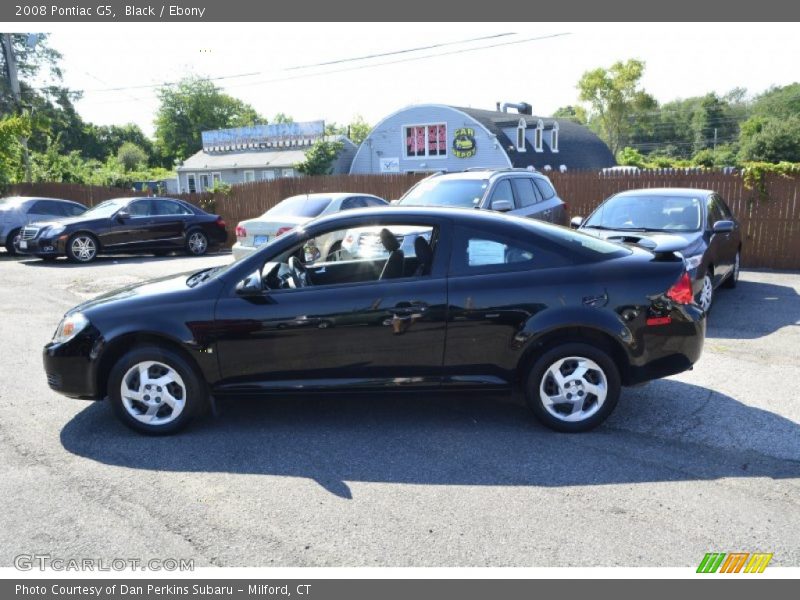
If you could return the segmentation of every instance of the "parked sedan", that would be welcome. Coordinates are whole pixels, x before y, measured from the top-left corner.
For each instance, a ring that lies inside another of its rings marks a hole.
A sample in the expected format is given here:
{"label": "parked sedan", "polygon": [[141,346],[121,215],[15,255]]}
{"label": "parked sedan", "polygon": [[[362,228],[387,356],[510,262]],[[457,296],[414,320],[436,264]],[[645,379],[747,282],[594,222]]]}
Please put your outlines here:
{"label": "parked sedan", "polygon": [[[44,366],[50,387],[67,396],[90,399],[109,398],[118,417],[130,427],[149,434],[176,432],[216,398],[315,392],[477,390],[509,391],[521,386],[534,413],[547,426],[562,431],[584,431],[601,423],[615,408],[621,387],[688,370],[702,353],[705,329],[704,312],[695,304],[682,257],[660,255],[536,221],[481,211],[390,207],[345,212],[314,220],[273,240],[248,257],[228,265],[160,279],[119,290],[80,305],[67,312],[44,351]],[[347,261],[306,258],[319,238],[366,226],[379,227],[388,258]],[[394,231],[401,227],[431,228],[430,242],[418,236],[415,257],[403,256]]]}
{"label": "parked sedan", "polygon": [[217,215],[210,214],[195,206],[183,201],[169,198],[148,197],[144,198],[121,198],[108,200],[75,217],[33,223],[22,230],[18,246],[18,251],[47,259],[65,256],[73,262],[87,263],[95,259],[98,254],[111,253],[154,253],[158,255],[181,249],[194,256],[204,255],[209,248],[223,244],[227,238],[224,221]]}
{"label": "parked sedan", "polygon": [[[359,208],[378,207],[389,205],[384,199],[372,195],[355,193],[316,193],[293,196],[285,199],[259,217],[240,222],[236,228],[237,241],[232,248],[234,259],[238,260],[252,254],[261,246],[296,227],[320,216],[329,215],[341,211]],[[330,238],[318,240],[319,244],[318,250],[326,257],[330,255],[336,256],[341,247],[342,238]]]}
{"label": "parked sedan", "polygon": [[83,214],[86,210],[85,206],[74,201],[50,198],[13,196],[0,199],[0,246],[4,246],[8,254],[13,255],[17,252],[16,247],[23,227],[32,222],[42,220],[77,216]]}
{"label": "parked sedan", "polygon": [[585,221],[579,217],[572,219],[572,225],[587,233],[606,239],[636,244],[648,244],[655,249],[661,246],[680,251],[684,257],[697,301],[706,312],[711,309],[715,289],[721,285],[730,288],[736,287],[739,275],[742,242],[739,224],[719,194],[713,191],[688,188],[652,188],[626,191],[607,198]]}

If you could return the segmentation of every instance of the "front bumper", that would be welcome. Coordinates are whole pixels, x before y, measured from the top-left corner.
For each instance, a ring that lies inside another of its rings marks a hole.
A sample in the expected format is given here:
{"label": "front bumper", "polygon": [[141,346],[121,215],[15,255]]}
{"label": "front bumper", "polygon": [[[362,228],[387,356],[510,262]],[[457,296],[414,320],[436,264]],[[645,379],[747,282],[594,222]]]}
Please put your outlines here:
{"label": "front bumper", "polygon": [[57,236],[51,237],[44,235],[28,240],[20,240],[15,247],[19,253],[40,256],[56,256],[65,255],[66,251],[66,236]]}
{"label": "front bumper", "polygon": [[98,360],[104,341],[98,330],[93,325],[89,326],[72,339],[64,343],[48,343],[43,350],[43,362],[48,384],[51,389],[71,398],[99,400],[105,395],[97,388],[97,374]]}

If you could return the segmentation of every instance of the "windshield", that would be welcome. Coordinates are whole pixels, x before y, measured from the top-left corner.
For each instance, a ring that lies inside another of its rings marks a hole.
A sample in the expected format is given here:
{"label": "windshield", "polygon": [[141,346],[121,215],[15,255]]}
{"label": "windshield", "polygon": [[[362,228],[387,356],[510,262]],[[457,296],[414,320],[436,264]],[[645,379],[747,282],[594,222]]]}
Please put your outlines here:
{"label": "windshield", "polygon": [[282,201],[271,209],[264,213],[263,217],[288,216],[295,216],[313,218],[319,216],[328,206],[331,202],[331,197],[324,197],[303,195],[288,198]]}
{"label": "windshield", "polygon": [[396,204],[406,206],[433,206],[473,208],[479,205],[489,184],[488,180],[482,179],[439,179],[435,178],[422,181],[406,193]]}
{"label": "windshield", "polygon": [[699,231],[701,226],[701,199],[697,197],[677,196],[625,195],[610,198],[595,211],[585,222],[584,227],[591,227],[618,230],[661,231]]}
{"label": "windshield", "polygon": [[82,214],[84,216],[94,218],[110,217],[112,215],[121,208],[126,205],[129,199],[115,199],[111,200],[108,200],[98,205],[91,208]]}

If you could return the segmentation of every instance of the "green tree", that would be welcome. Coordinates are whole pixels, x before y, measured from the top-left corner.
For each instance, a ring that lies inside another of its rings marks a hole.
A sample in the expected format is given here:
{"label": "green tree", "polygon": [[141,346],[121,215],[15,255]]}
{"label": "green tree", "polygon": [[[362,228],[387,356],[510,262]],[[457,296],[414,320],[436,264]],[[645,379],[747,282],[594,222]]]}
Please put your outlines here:
{"label": "green tree", "polygon": [[296,164],[297,170],[306,175],[319,175],[330,174],[334,162],[345,145],[340,141],[332,142],[334,141],[317,140],[306,153],[304,162]]}
{"label": "green tree", "polygon": [[744,161],[779,162],[783,161],[792,162],[800,162],[800,114],[783,119],[758,116],[752,117],[742,125],[739,158]]}
{"label": "green tree", "polygon": [[360,145],[369,134],[372,128],[359,113],[352,120],[349,125],[349,137],[356,145]]}
{"label": "green tree", "polygon": [[643,168],[646,166],[646,158],[636,149],[629,147],[624,147],[617,155],[616,159],[618,164],[624,166],[633,166]]}
{"label": "green tree", "polygon": [[625,62],[617,61],[609,69],[599,68],[585,72],[578,83],[579,99],[589,105],[589,124],[609,146],[614,155],[626,144],[633,129],[637,113],[651,111],[657,107],[655,99],[639,87],[645,66],[643,61],[632,59]]}
{"label": "green tree", "polygon": [[587,114],[585,109],[578,105],[568,105],[559,108],[551,115],[555,118],[560,118],[570,120],[577,123],[585,125],[587,122]]}
{"label": "green tree", "polygon": [[155,139],[156,149],[163,166],[168,167],[172,166],[176,160],[187,158],[202,148],[201,132],[206,130],[262,124],[266,122],[252,106],[224,93],[207,79],[187,77],[175,85],[162,86],[158,91],[159,105],[155,121]]}
{"label": "green tree", "polygon": [[117,151],[117,159],[123,167],[126,172],[133,171],[146,166],[148,158],[147,153],[141,148],[132,142],[124,142]]}
{"label": "green tree", "polygon": [[22,153],[23,148],[20,140],[28,137],[31,131],[30,120],[24,116],[5,116],[0,119],[0,187],[19,181],[23,176]]}
{"label": "green tree", "polygon": [[290,116],[282,112],[278,112],[273,118],[271,123],[286,124],[294,123],[294,119]]}

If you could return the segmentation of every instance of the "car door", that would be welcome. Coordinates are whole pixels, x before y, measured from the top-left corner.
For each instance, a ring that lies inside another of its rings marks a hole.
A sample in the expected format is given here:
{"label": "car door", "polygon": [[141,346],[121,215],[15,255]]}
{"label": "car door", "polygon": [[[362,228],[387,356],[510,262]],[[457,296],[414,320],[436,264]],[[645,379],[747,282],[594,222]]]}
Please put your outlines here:
{"label": "car door", "polygon": [[549,215],[541,204],[542,200],[541,196],[535,187],[531,177],[520,176],[511,178],[516,204],[516,208],[511,214],[548,221]]}
{"label": "car door", "polygon": [[493,210],[494,202],[503,201],[508,202],[512,208],[510,212],[514,212],[517,208],[517,204],[514,195],[510,177],[502,177],[495,181],[492,188],[487,195],[482,208],[488,210]]}
{"label": "car door", "polygon": [[739,224],[722,198],[717,194],[715,194],[715,204],[720,214],[721,219],[733,221],[734,225],[733,231],[724,236],[724,254],[723,261],[727,264],[729,273],[733,268],[736,254],[739,250],[741,242],[741,232]]}
{"label": "car door", "polygon": [[106,249],[118,251],[127,250],[137,250],[151,243],[153,236],[151,199],[139,199],[128,203],[124,210],[128,215],[123,217],[118,214],[111,217],[102,229],[100,236],[101,245]]}
{"label": "car door", "polygon": [[186,221],[193,215],[190,211],[177,202],[165,199],[152,199],[151,204],[151,221],[152,227],[151,231],[152,235],[148,245],[163,247],[181,247],[185,244],[184,233],[186,229]]}
{"label": "car door", "polygon": [[727,275],[732,267],[734,254],[730,250],[732,237],[730,232],[714,233],[713,228],[714,223],[725,219],[716,195],[712,194],[706,198],[706,216],[705,223],[708,245],[706,263],[714,265],[714,285],[718,285]]}
{"label": "car door", "polygon": [[[218,359],[223,379],[219,392],[252,393],[276,391],[383,389],[401,387],[428,388],[439,387],[445,339],[447,301],[446,264],[449,233],[446,222],[429,221],[436,229],[436,247],[430,273],[381,280],[375,276],[349,281],[335,274],[349,268],[354,273],[367,273],[368,269],[359,269],[359,261],[340,261],[317,263],[309,267],[310,276],[318,284],[294,289],[270,289],[253,296],[240,296],[232,289],[221,296],[216,309]],[[296,236],[297,242],[288,252],[299,252],[309,247],[314,238],[367,223],[363,220],[343,220],[346,225]],[[377,274],[385,259],[375,261]],[[276,257],[268,254],[263,260],[268,264]]]}

